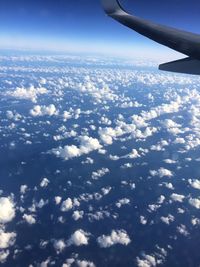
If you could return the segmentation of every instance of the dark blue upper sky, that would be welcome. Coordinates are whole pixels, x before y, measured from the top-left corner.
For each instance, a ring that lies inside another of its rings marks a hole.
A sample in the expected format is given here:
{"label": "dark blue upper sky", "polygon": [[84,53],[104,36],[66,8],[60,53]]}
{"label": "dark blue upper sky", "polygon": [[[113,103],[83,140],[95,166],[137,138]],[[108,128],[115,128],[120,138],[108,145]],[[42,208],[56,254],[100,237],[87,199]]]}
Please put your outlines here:
{"label": "dark blue upper sky", "polygon": [[[133,47],[138,49],[142,47],[154,48],[156,50],[159,46],[124,27],[104,15],[101,5],[100,0],[0,0],[0,36],[1,46],[29,48],[42,47],[47,49],[82,50],[107,51],[122,49],[127,49]],[[148,19],[161,23],[177,27],[196,32],[200,32],[199,26],[200,22],[199,14],[200,6],[200,1],[172,0],[165,1],[155,0],[148,1],[144,0],[122,0],[121,3],[131,12]]]}

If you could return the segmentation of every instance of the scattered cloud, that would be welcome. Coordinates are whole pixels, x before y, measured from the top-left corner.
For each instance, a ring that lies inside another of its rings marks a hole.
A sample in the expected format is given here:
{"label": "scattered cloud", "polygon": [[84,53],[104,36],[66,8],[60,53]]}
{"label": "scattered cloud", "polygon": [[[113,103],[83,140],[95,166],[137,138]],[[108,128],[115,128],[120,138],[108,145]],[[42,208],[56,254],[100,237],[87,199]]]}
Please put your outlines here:
{"label": "scattered cloud", "polygon": [[123,245],[127,246],[131,241],[126,231],[124,230],[112,230],[111,235],[103,235],[97,238],[97,241],[100,247],[103,248],[107,248],[117,244]]}
{"label": "scattered cloud", "polygon": [[81,230],[78,230],[73,233],[68,241],[68,245],[80,246],[87,245],[88,245],[89,239],[89,233],[85,232],[84,231],[80,229]]}
{"label": "scattered cloud", "polygon": [[6,223],[12,221],[15,216],[15,206],[13,201],[9,198],[5,197],[1,197],[0,200],[0,223]]}

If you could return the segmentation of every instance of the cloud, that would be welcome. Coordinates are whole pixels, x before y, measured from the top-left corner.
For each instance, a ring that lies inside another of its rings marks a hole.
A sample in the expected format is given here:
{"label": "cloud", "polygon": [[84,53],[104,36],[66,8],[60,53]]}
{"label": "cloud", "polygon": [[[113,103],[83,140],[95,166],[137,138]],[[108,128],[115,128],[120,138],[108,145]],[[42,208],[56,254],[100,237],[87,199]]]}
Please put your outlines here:
{"label": "cloud", "polygon": [[73,202],[71,198],[67,198],[66,200],[62,202],[61,209],[62,212],[66,212],[72,209],[73,207]]}
{"label": "cloud", "polygon": [[170,170],[163,168],[158,169],[157,171],[155,170],[151,170],[150,173],[152,176],[159,176],[160,178],[167,177],[172,177],[173,175],[173,174]]}
{"label": "cloud", "polygon": [[184,236],[188,236],[189,235],[189,231],[188,233],[186,226],[181,224],[181,225],[177,227],[177,232]]}
{"label": "cloud", "polygon": [[174,221],[175,217],[174,219],[174,215],[173,217],[170,213],[167,217],[162,216],[161,219],[162,223],[163,221],[164,223],[169,225],[170,223]]}
{"label": "cloud", "polygon": [[103,248],[107,248],[117,244],[125,245],[127,246],[131,241],[128,235],[125,230],[112,230],[111,235],[105,236],[107,235],[103,235],[97,238],[97,241],[100,247]]}
{"label": "cloud", "polygon": [[190,185],[194,188],[200,190],[200,180],[194,179],[195,180],[190,179],[188,180]]}
{"label": "cloud", "polygon": [[196,198],[190,198],[189,200],[189,204],[197,209],[200,209],[200,199]]}
{"label": "cloud", "polygon": [[24,214],[23,217],[23,218],[27,223],[31,225],[36,223],[36,220],[33,215]]}
{"label": "cloud", "polygon": [[103,168],[101,169],[100,169],[96,171],[92,172],[92,176],[90,177],[94,180],[97,180],[105,175],[110,172],[108,168]]}
{"label": "cloud", "polygon": [[186,198],[184,197],[186,196],[178,194],[174,193],[169,197],[174,201],[177,202],[184,202],[182,201]]}
{"label": "cloud", "polygon": [[58,196],[57,195],[54,199],[57,206],[58,205],[61,203],[62,199],[62,197]]}
{"label": "cloud", "polygon": [[74,211],[72,217],[72,218],[76,221],[83,218],[84,212],[85,211]]}
{"label": "cloud", "polygon": [[28,189],[28,186],[26,185],[21,185],[20,188],[20,192],[21,194],[25,194]]}
{"label": "cloud", "polygon": [[79,267],[95,267],[95,264],[92,262],[84,260],[80,261],[82,260],[77,260],[77,262],[76,262],[78,266]]}
{"label": "cloud", "polygon": [[85,154],[88,154],[93,151],[101,149],[102,147],[98,140],[95,138],[90,137],[86,136],[82,136],[79,138],[80,144],[80,146],[78,147],[74,145],[68,146],[68,145],[63,148],[61,147],[57,148],[52,150],[53,154],[54,154],[58,157],[60,157],[64,159],[64,160],[68,160],[73,158],[75,157],[79,157]]}
{"label": "cloud", "polygon": [[14,98],[18,99],[22,99],[31,100],[33,102],[37,102],[37,100],[38,96],[49,93],[48,92],[48,90],[46,88],[42,87],[35,88],[33,85],[28,88],[21,87],[23,88],[18,87],[13,91],[11,91],[7,92],[7,95]]}
{"label": "cloud", "polygon": [[57,115],[58,113],[58,112],[54,104],[50,104],[49,106],[42,106],[38,105],[34,106],[34,108],[30,110],[30,114],[34,117],[45,116],[45,115],[50,116]]}
{"label": "cloud", "polygon": [[7,258],[8,257],[10,253],[9,254],[9,250],[4,250],[0,251],[0,263],[2,263],[6,262]]}
{"label": "cloud", "polygon": [[40,187],[44,187],[42,188],[49,186],[47,185],[51,182],[46,178],[43,178],[40,184]]}
{"label": "cloud", "polygon": [[120,199],[120,200],[116,202],[116,206],[119,208],[120,208],[124,205],[126,205],[130,204],[130,200],[126,198],[122,199]]}
{"label": "cloud", "polygon": [[15,210],[13,201],[10,198],[2,197],[0,199],[0,223],[6,223],[12,221],[12,220],[15,216]]}
{"label": "cloud", "polygon": [[54,249],[55,249],[57,254],[61,253],[66,247],[66,244],[64,240],[62,239],[58,240],[54,240],[53,247],[54,245]]}
{"label": "cloud", "polygon": [[88,238],[89,234],[80,229],[81,230],[78,230],[73,233],[68,241],[68,245],[73,245],[77,246],[88,245],[89,237]]}
{"label": "cloud", "polygon": [[147,220],[144,216],[140,216],[140,222],[142,225],[146,225],[147,224]]}
{"label": "cloud", "polygon": [[3,230],[0,230],[0,249],[5,249],[9,248],[9,247],[14,245],[16,237],[16,233],[12,232],[8,233],[9,232],[3,232]]}
{"label": "cloud", "polygon": [[143,259],[141,259],[138,257],[136,261],[137,262],[137,266],[140,267],[153,267],[157,266],[156,258],[152,255],[148,255],[144,254],[143,257]]}

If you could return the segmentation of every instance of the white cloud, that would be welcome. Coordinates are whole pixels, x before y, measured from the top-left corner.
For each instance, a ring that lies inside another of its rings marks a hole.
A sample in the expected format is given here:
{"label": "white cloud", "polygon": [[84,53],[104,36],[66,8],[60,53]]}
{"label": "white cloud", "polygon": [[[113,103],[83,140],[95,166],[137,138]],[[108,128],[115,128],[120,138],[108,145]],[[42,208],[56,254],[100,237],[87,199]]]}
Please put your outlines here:
{"label": "white cloud", "polygon": [[198,218],[192,218],[191,220],[191,224],[194,226],[198,225],[199,227],[200,223],[200,219]]}
{"label": "white cloud", "polygon": [[174,215],[173,217],[170,213],[169,215],[165,217],[163,216],[161,217],[161,221],[164,222],[164,223],[169,225],[170,223],[174,221],[175,217],[174,219]]}
{"label": "white cloud", "polygon": [[174,187],[172,183],[163,183],[163,185],[167,186],[165,187],[171,190],[174,190]]}
{"label": "white cloud", "polygon": [[16,233],[12,232],[8,233],[9,232],[3,232],[3,230],[0,230],[0,249],[4,249],[9,248],[9,247],[14,245],[16,237]]}
{"label": "white cloud", "polygon": [[81,162],[83,164],[93,164],[94,162],[94,160],[92,158],[88,157],[87,156],[86,160]]}
{"label": "white cloud", "polygon": [[172,177],[173,175],[173,174],[170,170],[163,168],[158,169],[157,171],[155,170],[151,170],[150,173],[152,176],[159,176],[160,178],[167,177]]}
{"label": "white cloud", "polygon": [[10,198],[2,197],[0,199],[0,223],[6,223],[10,221],[12,221],[12,220],[15,216],[15,210],[13,201]]}
{"label": "white cloud", "polygon": [[92,172],[92,176],[90,177],[94,180],[97,180],[102,177],[106,174],[109,173],[109,169],[107,168],[103,168],[101,169],[100,169],[96,171]]}
{"label": "white cloud", "polygon": [[133,149],[129,155],[128,153],[128,157],[132,159],[135,159],[140,157],[140,156],[137,150],[135,149]]}
{"label": "white cloud", "polygon": [[83,218],[84,212],[85,211],[74,211],[72,217],[72,218],[76,221]]}
{"label": "white cloud", "polygon": [[24,214],[23,217],[23,218],[27,223],[31,225],[36,223],[36,220],[33,215]]}
{"label": "white cloud", "polygon": [[58,240],[54,240],[53,247],[54,245],[54,249],[55,249],[57,254],[61,253],[66,247],[65,241],[62,239]]}
{"label": "white cloud", "polygon": [[189,200],[189,204],[197,209],[200,209],[200,199],[196,198],[190,198]]}
{"label": "white cloud", "polygon": [[178,233],[179,233],[184,236],[188,236],[189,234],[188,230],[187,230],[186,226],[181,224],[181,225],[177,227],[177,229]]}
{"label": "white cloud", "polygon": [[200,180],[194,179],[195,180],[190,179],[188,180],[190,185],[194,188],[200,190]]}
{"label": "white cloud", "polygon": [[64,121],[68,121],[67,120],[72,118],[72,114],[70,112],[66,111],[64,111],[63,116]]}
{"label": "white cloud", "polygon": [[81,230],[78,230],[73,233],[68,241],[68,245],[73,245],[77,246],[88,245],[89,237],[88,238],[89,234],[80,229]]}
{"label": "white cloud", "polygon": [[127,246],[131,241],[128,235],[125,230],[112,230],[111,235],[105,236],[107,235],[103,235],[97,238],[97,241],[100,247],[105,248],[110,247],[117,244],[125,245]]}
{"label": "white cloud", "polygon": [[34,108],[30,110],[30,113],[33,117],[44,116],[46,115],[49,116],[57,115],[58,113],[58,112],[54,104],[50,104],[49,106],[42,106],[38,105],[34,106]]}
{"label": "white cloud", "polygon": [[43,178],[40,184],[40,187],[47,187],[50,182],[47,178]]}
{"label": "white cloud", "polygon": [[23,99],[27,99],[32,101],[33,102],[37,102],[37,100],[38,96],[49,93],[48,92],[48,90],[46,88],[42,87],[35,88],[33,85],[28,88],[21,87],[23,88],[17,87],[14,91],[10,91],[6,94],[9,96],[14,97],[12,98]]}
{"label": "white cloud", "polygon": [[146,225],[147,224],[147,220],[144,216],[140,216],[140,222],[142,225]]}
{"label": "white cloud", "polygon": [[65,148],[60,147],[52,150],[53,154],[66,160],[67,160],[71,159],[75,157],[79,157],[85,154],[88,154],[93,151],[101,149],[102,147],[98,140],[95,138],[90,137],[86,136],[82,136],[79,138],[80,142],[80,147],[78,147],[74,145],[68,146],[63,147]]}
{"label": "white cloud", "polygon": [[58,205],[61,203],[62,199],[62,197],[58,196],[57,195],[54,199],[57,206]]}
{"label": "white cloud", "polygon": [[139,259],[141,258],[137,257],[137,266],[140,267],[153,267],[157,266],[157,262],[155,256],[151,255],[148,255],[144,254],[143,257],[143,259]]}
{"label": "white cloud", "polygon": [[82,260],[77,260],[77,262],[76,262],[78,266],[79,267],[95,267],[95,264],[92,262],[84,260],[80,261]]}
{"label": "white cloud", "polygon": [[20,188],[20,192],[21,194],[25,194],[28,189],[28,186],[26,185],[21,185]]}
{"label": "white cloud", "polygon": [[108,187],[110,186],[103,188],[101,190],[103,194],[104,195],[108,195],[112,189],[112,187]]}
{"label": "white cloud", "polygon": [[61,209],[62,212],[66,212],[72,209],[73,207],[73,202],[71,198],[67,198],[66,200],[62,202]]}
{"label": "white cloud", "polygon": [[126,198],[122,199],[120,199],[120,200],[116,202],[116,206],[119,208],[120,208],[124,205],[126,205],[130,204],[130,200]]}
{"label": "white cloud", "polygon": [[174,201],[179,202],[184,202],[182,201],[186,198],[184,197],[186,196],[178,194],[174,193],[169,197]]}
{"label": "white cloud", "polygon": [[0,251],[0,263],[2,263],[6,262],[7,258],[9,255],[9,250],[4,250]]}
{"label": "white cloud", "polygon": [[157,203],[160,204],[162,204],[165,200],[165,196],[163,195],[161,195],[158,199]]}

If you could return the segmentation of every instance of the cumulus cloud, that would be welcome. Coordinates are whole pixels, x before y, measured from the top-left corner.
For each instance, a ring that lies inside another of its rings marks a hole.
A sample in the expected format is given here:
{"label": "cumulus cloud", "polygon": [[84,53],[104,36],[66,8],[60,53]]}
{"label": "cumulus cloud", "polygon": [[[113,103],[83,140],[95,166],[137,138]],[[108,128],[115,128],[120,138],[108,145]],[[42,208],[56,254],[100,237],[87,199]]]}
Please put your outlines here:
{"label": "cumulus cloud", "polygon": [[34,106],[34,108],[30,110],[30,114],[34,117],[45,116],[45,115],[50,116],[57,115],[58,113],[58,112],[54,104],[50,104],[49,106],[42,106],[38,105]]}
{"label": "cumulus cloud", "polygon": [[190,198],[189,200],[189,204],[197,209],[200,209],[200,199],[196,198]]}
{"label": "cumulus cloud", "polygon": [[76,221],[83,218],[84,212],[85,211],[74,211],[72,217],[72,218]]}
{"label": "cumulus cloud", "polygon": [[68,146],[63,147],[65,148],[60,147],[52,150],[53,154],[54,154],[58,157],[60,157],[66,160],[67,160],[71,159],[75,157],[79,157],[85,154],[88,154],[93,151],[101,149],[102,147],[98,140],[95,138],[90,137],[86,136],[82,136],[79,138],[80,144],[80,146],[78,147],[74,145]]}
{"label": "cumulus cloud", "polygon": [[143,255],[143,259],[142,259],[138,257],[136,261],[137,261],[137,266],[140,267],[153,267],[157,266],[157,264],[155,256],[151,255],[147,255],[145,254]]}
{"label": "cumulus cloud", "polygon": [[189,234],[188,230],[187,230],[186,226],[181,224],[181,225],[177,227],[177,232],[184,236],[188,236]]}
{"label": "cumulus cloud", "polygon": [[15,216],[15,209],[13,201],[9,198],[5,197],[1,197],[0,200],[0,223],[6,223],[12,221],[12,220]]}
{"label": "cumulus cloud", "polygon": [[58,196],[57,195],[54,199],[57,206],[58,205],[61,203],[62,199],[62,197]]}
{"label": "cumulus cloud", "polygon": [[188,180],[190,185],[194,188],[200,190],[200,180],[194,179],[195,180],[190,179]]}
{"label": "cumulus cloud", "polygon": [[97,180],[102,177],[106,174],[109,173],[109,169],[107,168],[103,168],[101,169],[100,169],[96,171],[92,172],[92,176],[90,177],[94,180]]}
{"label": "cumulus cloud", "polygon": [[122,198],[124,199],[120,199],[120,200],[116,202],[116,206],[119,208],[120,208],[124,205],[126,205],[130,204],[130,200],[126,198]]}
{"label": "cumulus cloud", "polygon": [[76,262],[78,266],[79,267],[95,267],[95,264],[92,262],[84,260],[77,260],[77,262]]}
{"label": "cumulus cloud", "polygon": [[186,198],[184,197],[186,196],[178,194],[174,193],[169,197],[174,201],[179,202],[184,202],[182,201]]}
{"label": "cumulus cloud", "polygon": [[173,174],[170,170],[163,168],[158,169],[157,171],[155,170],[151,170],[150,173],[152,176],[159,176],[160,178],[167,177],[172,177],[173,175]]}
{"label": "cumulus cloud", "polygon": [[4,250],[0,251],[0,263],[2,263],[6,262],[7,259],[9,255],[9,250]]}
{"label": "cumulus cloud", "polygon": [[130,153],[126,156],[124,156],[132,159],[134,159],[141,157],[140,156],[137,150],[135,149],[134,149],[130,152],[132,153]]}
{"label": "cumulus cloud", "polygon": [[169,215],[165,217],[163,216],[161,217],[161,221],[164,223],[169,225],[170,223],[174,221],[174,219],[175,219],[173,215],[169,214]]}
{"label": "cumulus cloud", "polygon": [[68,241],[68,245],[73,245],[77,246],[88,245],[89,238],[89,234],[80,229],[81,230],[78,230],[73,233]]}
{"label": "cumulus cloud", "polygon": [[47,187],[50,182],[47,178],[43,178],[40,184],[40,187]]}
{"label": "cumulus cloud", "polygon": [[97,241],[100,247],[105,248],[107,248],[117,244],[125,245],[127,246],[131,241],[126,231],[124,230],[112,230],[111,235],[103,235],[97,238]]}
{"label": "cumulus cloud", "polygon": [[55,249],[57,254],[61,253],[66,247],[65,241],[62,239],[58,240],[54,240],[53,244],[54,248]]}
{"label": "cumulus cloud", "polygon": [[24,213],[23,218],[27,223],[31,225],[36,223],[36,220],[34,216],[32,215],[25,214]]}
{"label": "cumulus cloud", "polygon": [[0,230],[0,249],[5,249],[9,248],[9,247],[14,245],[16,237],[16,233],[12,232],[5,232],[2,230]]}
{"label": "cumulus cloud", "polygon": [[20,192],[21,194],[25,194],[28,189],[28,186],[26,185],[21,185],[20,188]]}
{"label": "cumulus cloud", "polygon": [[61,209],[62,212],[66,212],[72,209],[73,207],[73,202],[71,198],[67,198],[66,200],[62,202]]}
{"label": "cumulus cloud", "polygon": [[6,94],[9,96],[14,97],[12,98],[23,99],[27,99],[32,101],[33,102],[37,102],[37,100],[38,96],[49,93],[47,89],[43,87],[39,87],[37,88],[32,85],[28,88],[21,87],[23,88],[17,87],[14,91],[10,91]]}

